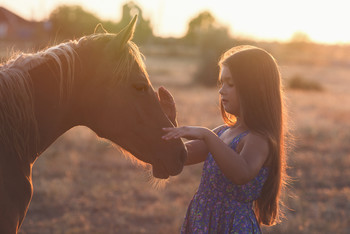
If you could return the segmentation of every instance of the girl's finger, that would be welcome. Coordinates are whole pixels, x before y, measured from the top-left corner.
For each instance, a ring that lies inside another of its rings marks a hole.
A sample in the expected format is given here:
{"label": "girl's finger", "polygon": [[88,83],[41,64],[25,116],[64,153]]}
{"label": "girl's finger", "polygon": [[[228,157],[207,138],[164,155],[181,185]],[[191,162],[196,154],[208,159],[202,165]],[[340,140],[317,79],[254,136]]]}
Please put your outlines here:
{"label": "girl's finger", "polygon": [[162,136],[163,139],[169,139],[174,138],[175,134],[174,132],[169,132]]}
{"label": "girl's finger", "polygon": [[167,140],[176,139],[179,137],[173,136],[162,136],[162,139]]}
{"label": "girl's finger", "polygon": [[170,127],[165,127],[167,128],[162,128],[162,130],[168,132],[173,130],[176,128]]}
{"label": "girl's finger", "polygon": [[167,140],[172,139],[176,139],[180,138],[184,136],[183,132],[175,130],[176,131],[170,131],[163,136],[162,137],[162,138]]}

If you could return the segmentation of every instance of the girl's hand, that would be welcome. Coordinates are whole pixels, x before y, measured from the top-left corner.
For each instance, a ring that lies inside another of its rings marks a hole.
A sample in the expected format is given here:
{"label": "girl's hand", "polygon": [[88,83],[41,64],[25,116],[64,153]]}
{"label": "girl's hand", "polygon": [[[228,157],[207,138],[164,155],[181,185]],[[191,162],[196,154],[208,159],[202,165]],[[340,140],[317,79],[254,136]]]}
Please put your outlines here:
{"label": "girl's hand", "polygon": [[169,91],[163,87],[160,87],[158,90],[158,96],[160,103],[161,107],[163,111],[171,122],[172,122],[174,126],[177,126],[176,115],[176,109],[175,102],[173,97]]}
{"label": "girl's hand", "polygon": [[206,128],[202,127],[186,126],[182,126],[184,127],[167,128],[163,128],[163,129],[166,133],[162,138],[162,139],[167,140],[182,138],[187,138],[185,139],[193,140],[197,139],[199,140],[203,140],[208,131],[210,132],[210,130]]}

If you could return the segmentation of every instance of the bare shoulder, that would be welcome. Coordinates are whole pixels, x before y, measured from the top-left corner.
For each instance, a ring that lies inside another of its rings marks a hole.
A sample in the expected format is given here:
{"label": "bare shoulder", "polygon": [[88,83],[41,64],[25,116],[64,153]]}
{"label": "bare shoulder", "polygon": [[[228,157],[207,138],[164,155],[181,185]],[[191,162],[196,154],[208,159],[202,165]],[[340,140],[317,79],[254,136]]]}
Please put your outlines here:
{"label": "bare shoulder", "polygon": [[246,140],[259,144],[268,144],[268,138],[265,136],[264,136],[261,134],[253,132],[249,132],[249,134],[247,134]]}
{"label": "bare shoulder", "polygon": [[241,151],[244,149],[250,152],[251,153],[253,153],[266,156],[269,154],[269,145],[267,137],[264,136],[260,134],[253,132],[249,132],[242,140],[239,145],[240,151]]}
{"label": "bare shoulder", "polygon": [[221,130],[226,127],[228,126],[224,124],[219,126],[218,126],[211,130],[215,133],[218,134],[220,131]]}

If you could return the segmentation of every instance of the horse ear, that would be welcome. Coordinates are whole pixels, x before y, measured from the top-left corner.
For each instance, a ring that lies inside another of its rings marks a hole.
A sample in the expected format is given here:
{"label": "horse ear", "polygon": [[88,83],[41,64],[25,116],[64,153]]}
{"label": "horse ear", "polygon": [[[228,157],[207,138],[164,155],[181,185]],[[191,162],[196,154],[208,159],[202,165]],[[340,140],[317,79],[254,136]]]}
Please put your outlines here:
{"label": "horse ear", "polygon": [[134,33],[136,25],[136,20],[137,22],[138,15],[136,14],[127,26],[120,31],[117,35],[118,38],[119,36],[119,40],[120,46],[124,46],[127,42],[133,38]]}
{"label": "horse ear", "polygon": [[94,34],[99,33],[108,33],[107,30],[106,31],[101,23],[100,23],[96,25],[94,32]]}
{"label": "horse ear", "polygon": [[110,55],[115,56],[117,52],[121,50],[127,43],[129,41],[132,39],[135,29],[137,19],[137,15],[135,15],[128,25],[124,28],[117,34],[114,37],[108,44],[105,49],[107,53],[112,54]]}

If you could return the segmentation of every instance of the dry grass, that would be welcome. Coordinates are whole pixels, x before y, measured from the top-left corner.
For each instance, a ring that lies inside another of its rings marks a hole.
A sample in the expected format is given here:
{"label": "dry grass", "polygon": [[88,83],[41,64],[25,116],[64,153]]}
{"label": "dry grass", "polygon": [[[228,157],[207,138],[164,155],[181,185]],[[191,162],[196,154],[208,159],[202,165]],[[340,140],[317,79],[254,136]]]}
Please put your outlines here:
{"label": "dry grass", "polygon": [[[154,189],[148,181],[148,174],[132,164],[107,142],[97,139],[94,133],[83,127],[78,127],[68,132],[59,139],[38,159],[33,169],[34,196],[20,233],[178,233],[188,204],[200,181],[202,164],[185,168],[179,176],[172,178],[164,188]],[[319,66],[285,65],[280,68],[285,78],[300,74],[309,79],[321,83],[326,90],[322,92],[287,91],[290,120],[295,139],[295,146],[289,156],[289,173],[293,178],[290,189],[292,197],[287,197],[286,202],[290,210],[286,210],[286,221],[272,228],[264,228],[264,233],[350,233],[350,118],[350,95],[347,89],[350,87],[350,68],[338,66],[330,67]],[[154,87],[167,86],[176,98],[180,124],[203,125],[211,128],[221,123],[218,108],[217,90],[190,86],[192,74],[195,70],[197,62],[194,58],[154,56],[146,54],[148,67]]]}

